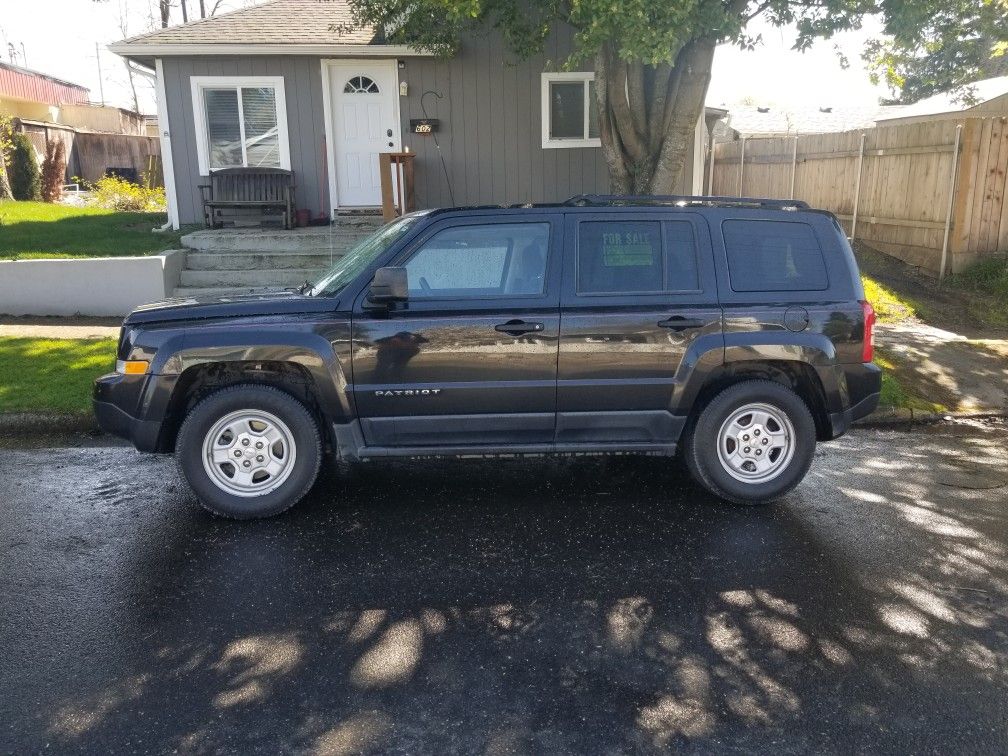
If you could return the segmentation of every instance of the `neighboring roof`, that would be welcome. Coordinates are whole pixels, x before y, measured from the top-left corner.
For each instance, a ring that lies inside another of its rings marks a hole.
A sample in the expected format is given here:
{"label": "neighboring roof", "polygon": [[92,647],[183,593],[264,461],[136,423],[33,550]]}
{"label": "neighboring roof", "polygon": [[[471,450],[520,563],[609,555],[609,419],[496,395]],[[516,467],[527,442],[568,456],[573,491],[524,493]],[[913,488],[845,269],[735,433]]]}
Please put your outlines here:
{"label": "neighboring roof", "polygon": [[[375,38],[375,31],[369,27],[355,27],[349,4],[344,0],[270,0],[261,4],[128,38],[115,46],[169,44],[259,44],[263,45],[284,44],[371,44]],[[333,28],[343,30],[336,33]]]}
{"label": "neighboring roof", "polygon": [[86,104],[89,100],[89,90],[84,86],[57,78],[34,70],[0,62],[0,94],[25,100],[53,105],[60,104]]}
{"label": "neighboring roof", "polygon": [[[910,105],[904,106],[897,112],[889,113],[878,120],[885,120],[889,118],[904,118],[926,116],[965,111],[1008,93],[1008,76],[999,76],[974,82],[962,88],[930,96]],[[968,101],[964,100],[964,96],[968,96]]]}
{"label": "neighboring roof", "polygon": [[893,117],[906,106],[825,106],[813,108],[791,108],[775,106],[732,105],[726,125],[741,136],[758,136],[841,132],[854,129],[873,127],[878,119],[885,115]]}

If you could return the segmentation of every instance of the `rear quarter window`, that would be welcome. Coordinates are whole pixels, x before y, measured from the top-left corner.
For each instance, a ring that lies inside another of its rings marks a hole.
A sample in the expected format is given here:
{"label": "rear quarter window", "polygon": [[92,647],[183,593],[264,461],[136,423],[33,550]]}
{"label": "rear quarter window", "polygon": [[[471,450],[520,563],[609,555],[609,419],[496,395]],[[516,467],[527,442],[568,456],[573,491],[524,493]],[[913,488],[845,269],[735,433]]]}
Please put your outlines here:
{"label": "rear quarter window", "polygon": [[828,288],[828,277],[822,249],[811,225],[802,222],[751,220],[725,220],[722,224],[722,232],[727,256],[730,284],[734,292],[750,292],[822,291]]}

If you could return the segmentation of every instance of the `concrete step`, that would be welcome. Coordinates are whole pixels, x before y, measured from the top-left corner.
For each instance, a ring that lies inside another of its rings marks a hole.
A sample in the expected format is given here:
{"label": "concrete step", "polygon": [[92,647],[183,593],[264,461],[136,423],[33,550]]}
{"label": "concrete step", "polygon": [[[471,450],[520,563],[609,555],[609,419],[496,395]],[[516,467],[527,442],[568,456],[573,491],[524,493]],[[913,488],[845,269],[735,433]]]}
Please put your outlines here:
{"label": "concrete step", "polygon": [[343,252],[337,252],[331,256],[329,252],[270,252],[237,251],[233,252],[189,252],[186,259],[186,270],[245,270],[256,269],[266,271],[284,269],[328,269],[331,264],[343,256]]}
{"label": "concrete step", "polygon": [[321,276],[326,268],[299,268],[268,270],[196,270],[186,269],[181,272],[180,287],[287,287],[298,286],[307,280],[314,281]]}
{"label": "concrete step", "polygon": [[201,230],[184,235],[181,240],[183,245],[191,250],[203,252],[229,252],[236,251],[275,252],[328,251],[331,246],[334,250],[343,251],[350,248],[362,238],[374,232],[382,224],[369,221],[364,222],[344,223],[331,227],[322,227],[290,230],[268,229],[239,229]]}
{"label": "concrete step", "polygon": [[283,288],[273,287],[177,287],[171,296],[178,298],[211,298],[258,294],[262,294],[279,291],[283,291]]}

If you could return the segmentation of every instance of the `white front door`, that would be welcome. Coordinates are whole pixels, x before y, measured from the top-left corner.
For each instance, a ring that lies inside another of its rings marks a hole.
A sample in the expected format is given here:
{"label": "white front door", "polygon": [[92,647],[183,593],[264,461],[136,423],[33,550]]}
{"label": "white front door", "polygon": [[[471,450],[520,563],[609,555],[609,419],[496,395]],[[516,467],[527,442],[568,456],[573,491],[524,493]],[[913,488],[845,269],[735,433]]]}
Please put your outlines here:
{"label": "white front door", "polygon": [[401,143],[398,107],[397,69],[395,60],[332,61],[329,70],[333,125],[333,145],[338,207],[372,207],[381,205],[381,189],[378,153],[399,151]]}

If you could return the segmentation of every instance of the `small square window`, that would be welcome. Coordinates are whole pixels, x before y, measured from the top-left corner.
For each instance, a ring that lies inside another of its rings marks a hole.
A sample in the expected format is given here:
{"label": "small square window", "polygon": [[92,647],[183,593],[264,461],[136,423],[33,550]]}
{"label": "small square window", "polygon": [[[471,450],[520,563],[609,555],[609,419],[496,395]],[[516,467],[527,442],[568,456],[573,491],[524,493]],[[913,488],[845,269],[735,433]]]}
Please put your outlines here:
{"label": "small square window", "polygon": [[549,83],[550,93],[550,139],[584,139],[584,85],[579,82],[568,82],[557,81]]}
{"label": "small square window", "polygon": [[600,145],[595,84],[593,72],[542,73],[542,147],[547,148],[563,148],[596,147]]}

